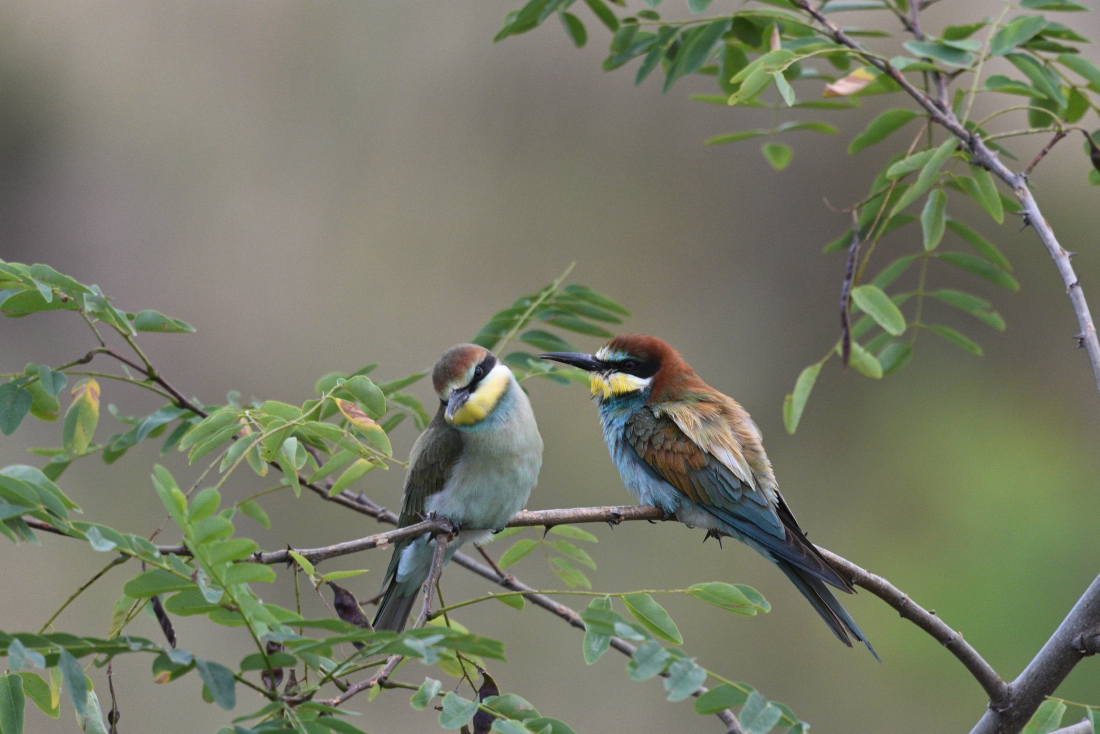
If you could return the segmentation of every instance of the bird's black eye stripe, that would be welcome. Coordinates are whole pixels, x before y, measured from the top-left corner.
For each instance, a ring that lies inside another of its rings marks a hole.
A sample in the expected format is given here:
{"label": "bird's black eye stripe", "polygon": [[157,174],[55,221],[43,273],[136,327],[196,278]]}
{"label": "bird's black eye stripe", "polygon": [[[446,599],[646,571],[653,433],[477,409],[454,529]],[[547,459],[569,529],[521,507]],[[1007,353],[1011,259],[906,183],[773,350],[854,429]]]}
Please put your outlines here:
{"label": "bird's black eye stripe", "polygon": [[653,376],[659,371],[660,365],[655,361],[643,361],[632,358],[628,358],[611,363],[613,368],[617,371],[645,379]]}
{"label": "bird's black eye stripe", "polygon": [[480,381],[495,367],[497,360],[494,355],[489,354],[476,366],[471,380],[467,388],[471,392],[475,390]]}

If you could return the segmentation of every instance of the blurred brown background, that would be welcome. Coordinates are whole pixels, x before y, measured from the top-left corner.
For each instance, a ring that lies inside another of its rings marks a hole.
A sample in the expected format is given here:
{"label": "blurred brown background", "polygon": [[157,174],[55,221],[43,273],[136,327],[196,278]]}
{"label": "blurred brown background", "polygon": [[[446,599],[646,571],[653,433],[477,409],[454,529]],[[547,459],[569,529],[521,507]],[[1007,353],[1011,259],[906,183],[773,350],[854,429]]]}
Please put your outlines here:
{"label": "blurred brown background", "polygon": [[[686,99],[713,87],[706,79],[686,80],[663,97],[655,80],[635,89],[632,71],[600,72],[607,34],[580,8],[593,39],[577,52],[553,19],[535,33],[492,45],[505,13],[519,3],[68,3],[10,0],[0,4],[0,258],[45,263],[102,288],[123,309],[155,308],[196,325],[195,335],[143,337],[152,358],[185,393],[213,402],[235,388],[248,397],[304,401],[318,375],[379,360],[382,380],[428,366],[450,344],[470,338],[491,313],[578,261],[574,278],[618,298],[635,312],[626,327],[667,337],[710,383],[742,401],[761,425],[785,495],[812,539],[885,576],[958,629],[1008,678],[1029,660],[1100,567],[1097,478],[1100,404],[1061,282],[1034,234],[1010,220],[1000,229],[953,197],[951,206],[1002,246],[1023,290],[1015,295],[937,270],[937,283],[965,284],[991,298],[1010,324],[1003,335],[940,308],[934,313],[984,344],[981,360],[922,334],[913,364],[878,384],[829,363],[794,438],[783,431],[780,406],[801,368],[824,353],[837,337],[836,301],[844,263],[820,250],[847,225],[821,198],[842,206],[861,197],[890,144],[848,158],[845,142],[888,102],[872,98],[858,114],[815,114],[843,128],[839,138],[794,134],[795,162],[779,175],[759,155],[757,141],[705,149],[704,138],[768,120]],[[635,523],[598,533],[596,589],[675,588],[710,579],[750,583],[773,603],[773,613],[748,620],[678,597],[666,602],[699,662],[788,704],[820,732],[966,732],[985,708],[981,689],[946,651],[867,593],[843,600],[883,657],[841,647],[776,569],[734,542],[722,550],[681,526]],[[588,669],[578,633],[532,606],[520,613],[497,603],[464,610],[457,619],[505,639],[511,662],[491,667],[499,683],[583,732],[717,731],[718,721],[664,701],[659,682],[631,683],[614,652]],[[529,383],[547,451],[532,509],[628,502],[583,389]],[[40,545],[0,546],[0,630],[33,630],[108,559],[47,536]],[[1087,294],[1100,304],[1095,189],[1086,185],[1087,161],[1073,138],[1061,145],[1032,178],[1043,211],[1071,251]],[[164,515],[147,477],[157,449],[151,444],[107,468],[95,457],[72,467],[60,482],[93,520],[147,534]],[[115,668],[123,731],[213,731],[233,717],[200,700],[197,674],[160,689],[151,682],[148,658],[121,658]],[[317,545],[373,533],[379,526],[310,497],[273,496],[267,503],[277,531],[239,524],[268,548]],[[69,314],[0,321],[0,372],[70,359],[91,344],[83,325]],[[61,627],[105,635],[111,604],[135,567],[113,572],[59,619]],[[434,730],[434,714],[412,712],[399,692],[355,705],[368,732]],[[179,645],[230,664],[248,649],[241,634],[189,618],[178,621]],[[28,419],[17,435],[0,440],[0,462],[37,462],[26,447],[58,444],[60,427]],[[363,599],[376,593],[388,553],[371,552],[327,566],[373,569],[350,584]],[[1068,699],[1100,703],[1100,670],[1089,659],[1059,692]],[[399,503],[401,472],[373,472],[360,486],[391,508]],[[159,404],[118,384],[104,384],[104,402],[136,415]],[[937,5],[938,21],[961,22],[999,13],[998,2]],[[560,586],[536,553],[516,568],[521,577],[546,589]],[[486,586],[457,567],[443,578],[449,601]],[[67,701],[59,724],[28,712],[30,732],[74,731]],[[918,243],[912,227],[885,245],[879,264]],[[243,476],[225,490],[233,500],[266,486]],[[1056,18],[1096,36],[1098,19],[1080,14]],[[283,574],[269,598],[293,606],[293,590]],[[183,479],[196,474],[175,454],[163,460]],[[160,639],[153,620],[142,616],[131,631]],[[407,424],[394,437],[403,456],[415,435]],[[260,706],[241,688],[237,716]],[[418,682],[428,670],[413,662],[400,675]],[[99,438],[118,428],[104,409]],[[93,668],[96,689],[105,696],[105,674]],[[665,16],[688,15],[669,1]],[[1030,157],[1040,141],[1016,148]]]}

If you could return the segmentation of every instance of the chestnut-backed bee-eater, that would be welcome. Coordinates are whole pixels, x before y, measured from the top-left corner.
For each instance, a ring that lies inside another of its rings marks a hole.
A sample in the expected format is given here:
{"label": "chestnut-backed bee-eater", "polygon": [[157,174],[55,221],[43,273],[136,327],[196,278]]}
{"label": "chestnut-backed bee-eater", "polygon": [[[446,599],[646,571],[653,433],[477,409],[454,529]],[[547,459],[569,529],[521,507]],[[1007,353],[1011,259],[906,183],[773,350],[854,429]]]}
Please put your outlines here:
{"label": "chestnut-backed bee-eater", "polygon": [[[441,402],[435,416],[412,447],[398,526],[414,524],[432,513],[451,522],[459,530],[446,549],[445,562],[466,542],[485,543],[523,508],[537,480],[542,461],[543,445],[529,400],[509,368],[482,346],[461,343],[445,352],[432,371],[433,386]],[[402,631],[421,586],[428,580],[436,542],[426,535],[396,543],[383,585],[388,584],[373,625],[377,629]]]}
{"label": "chestnut-backed bee-eater", "polygon": [[803,594],[840,640],[851,647],[850,635],[872,647],[826,584],[852,594],[853,586],[830,566],[803,533],[779,491],[772,468],[763,448],[761,432],[738,402],[707,385],[670,345],[657,337],[629,334],[616,337],[594,354],[550,353],[539,356],[589,371],[592,397],[596,400],[606,442],[626,486],[643,504],[654,505],[689,526],[707,529],[708,535],[733,536],[775,563]]}

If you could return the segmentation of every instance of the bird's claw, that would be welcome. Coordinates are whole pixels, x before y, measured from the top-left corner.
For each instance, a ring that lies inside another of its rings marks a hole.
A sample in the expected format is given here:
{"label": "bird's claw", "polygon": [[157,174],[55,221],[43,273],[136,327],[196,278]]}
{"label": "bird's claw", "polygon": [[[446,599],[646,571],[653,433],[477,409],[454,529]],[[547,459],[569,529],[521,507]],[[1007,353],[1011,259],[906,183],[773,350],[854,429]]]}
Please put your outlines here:
{"label": "bird's claw", "polygon": [[703,543],[712,537],[716,539],[721,549],[722,547],[722,535],[719,531],[712,529],[708,529],[704,537]]}

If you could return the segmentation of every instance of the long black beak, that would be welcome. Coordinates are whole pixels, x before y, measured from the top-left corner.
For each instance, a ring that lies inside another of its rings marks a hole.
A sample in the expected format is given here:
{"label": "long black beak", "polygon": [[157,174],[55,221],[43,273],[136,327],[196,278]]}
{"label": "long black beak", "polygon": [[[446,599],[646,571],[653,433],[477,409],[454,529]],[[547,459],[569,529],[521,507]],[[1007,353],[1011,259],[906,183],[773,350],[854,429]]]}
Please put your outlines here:
{"label": "long black beak", "polygon": [[546,353],[538,355],[542,359],[555,361],[576,367],[591,372],[602,371],[606,369],[606,365],[592,355],[580,353],[558,352],[554,353]]}

